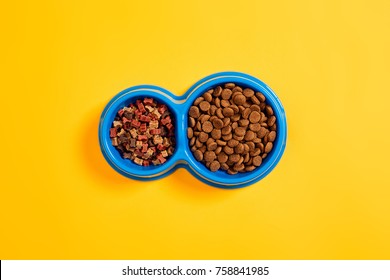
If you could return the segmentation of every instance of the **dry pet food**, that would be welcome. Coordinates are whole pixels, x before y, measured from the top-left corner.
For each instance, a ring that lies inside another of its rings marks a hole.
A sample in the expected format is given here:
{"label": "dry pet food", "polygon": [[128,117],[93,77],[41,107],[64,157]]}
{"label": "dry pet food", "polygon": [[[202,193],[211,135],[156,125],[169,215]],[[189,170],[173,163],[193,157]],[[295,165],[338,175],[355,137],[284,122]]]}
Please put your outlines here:
{"label": "dry pet food", "polygon": [[273,143],[277,137],[276,130],[277,127],[276,120],[272,107],[267,104],[265,96],[260,92],[256,92],[252,89],[248,88],[242,88],[232,83],[228,83],[223,86],[219,86],[209,90],[195,100],[189,110],[187,135],[189,139],[189,143],[195,159],[204,163],[210,170],[214,172],[220,169],[225,171],[229,174],[235,174],[239,172],[247,172],[252,171],[261,165],[263,160],[271,151],[273,147]]}
{"label": "dry pet food", "polygon": [[144,166],[164,164],[169,156],[173,154],[175,145],[174,130],[174,126],[172,116],[168,108],[165,104],[161,104],[152,98],[145,97],[143,100],[138,100],[130,105],[119,110],[116,116],[109,133],[112,143],[119,151],[123,158],[132,160],[136,164]]}

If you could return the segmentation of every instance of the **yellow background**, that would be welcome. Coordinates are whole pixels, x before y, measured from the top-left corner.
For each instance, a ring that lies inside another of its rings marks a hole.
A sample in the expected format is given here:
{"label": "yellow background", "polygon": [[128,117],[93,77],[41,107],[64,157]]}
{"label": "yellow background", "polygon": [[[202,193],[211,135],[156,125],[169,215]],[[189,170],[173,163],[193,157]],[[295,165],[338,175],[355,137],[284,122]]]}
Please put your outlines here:
{"label": "yellow background", "polygon": [[[390,143],[389,111],[390,95],[390,1],[242,1],[9,1],[1,6],[1,134],[0,259],[292,259],[390,259],[390,177],[389,173]],[[145,183],[130,180],[116,173],[104,160],[98,147],[97,132],[99,117],[106,103],[118,92],[130,86],[147,83],[162,86],[179,95],[201,78],[212,73],[227,70],[246,72],[263,80],[278,94],[286,110],[288,122],[288,140],[285,154],[276,169],[263,180],[248,188],[226,191],[203,185],[183,169],[162,180]]]}

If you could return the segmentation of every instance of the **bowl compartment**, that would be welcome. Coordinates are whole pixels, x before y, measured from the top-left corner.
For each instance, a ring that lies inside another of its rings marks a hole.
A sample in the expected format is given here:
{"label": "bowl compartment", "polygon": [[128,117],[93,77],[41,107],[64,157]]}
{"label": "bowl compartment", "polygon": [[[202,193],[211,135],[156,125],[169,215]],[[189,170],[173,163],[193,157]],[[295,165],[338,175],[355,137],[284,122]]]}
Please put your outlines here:
{"label": "bowl compartment", "polygon": [[[146,86],[138,86],[129,88],[116,95],[108,104],[102,114],[99,129],[99,138],[103,153],[110,165],[116,170],[122,174],[131,178],[144,180],[151,179],[156,179],[167,175],[166,173],[175,166],[177,154],[177,149],[181,143],[178,139],[177,135],[181,133],[179,130],[178,120],[180,117],[177,107],[174,103],[174,95],[166,90],[158,87],[145,85]],[[175,126],[175,137],[176,143],[174,153],[167,160],[164,164],[158,165],[151,165],[147,167],[138,165],[131,160],[122,158],[120,152],[111,144],[111,140],[109,136],[109,130],[115,117],[120,109],[134,102],[138,99],[142,99],[145,97],[152,97],[160,103],[166,104],[172,114],[173,122]]]}
{"label": "bowl compartment", "polygon": [[284,110],[279,100],[269,87],[259,80],[251,76],[242,73],[232,72],[224,72],[208,76],[198,82],[188,90],[186,94],[187,98],[184,105],[186,114],[184,124],[187,129],[188,125],[188,111],[196,98],[200,96],[208,90],[224,84],[228,82],[232,82],[244,88],[248,87],[261,92],[265,95],[267,104],[271,106],[277,119],[277,136],[274,142],[274,146],[272,150],[264,160],[261,166],[250,172],[240,173],[233,175],[229,175],[224,171],[220,170],[216,172],[211,172],[202,162],[198,162],[194,157],[190,149],[188,138],[185,146],[191,173],[204,182],[213,186],[224,188],[237,188],[249,185],[265,177],[276,165],[283,153],[286,141],[286,120]]}

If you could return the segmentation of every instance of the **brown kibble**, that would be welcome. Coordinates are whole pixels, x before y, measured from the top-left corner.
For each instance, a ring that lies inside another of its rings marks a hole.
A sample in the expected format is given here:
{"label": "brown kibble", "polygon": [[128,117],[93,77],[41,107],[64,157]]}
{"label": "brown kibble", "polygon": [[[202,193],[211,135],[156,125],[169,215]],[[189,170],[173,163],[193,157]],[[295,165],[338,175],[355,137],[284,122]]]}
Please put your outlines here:
{"label": "brown kibble", "polygon": [[192,138],[190,141],[189,145],[192,146],[195,144],[196,138]]}
{"label": "brown kibble", "polygon": [[196,122],[194,118],[193,117],[189,117],[189,126],[193,128],[195,126]]}
{"label": "brown kibble", "polygon": [[240,154],[242,154],[244,151],[244,145],[240,143],[234,148],[235,153]]}
{"label": "brown kibble", "polygon": [[215,140],[209,137],[206,142],[206,145],[208,145],[213,142],[215,142]]}
{"label": "brown kibble", "polygon": [[246,129],[243,127],[237,127],[234,131],[237,136],[244,136],[246,132]]}
{"label": "brown kibble", "polygon": [[215,98],[214,102],[216,107],[219,108],[221,107],[221,102],[219,98],[217,98],[219,97]]}
{"label": "brown kibble", "polygon": [[228,146],[224,146],[223,151],[228,155],[230,155],[234,153],[234,149]]}
{"label": "brown kibble", "polygon": [[256,111],[252,111],[249,116],[249,121],[252,123],[258,123],[261,119],[261,115],[260,113]]}
{"label": "brown kibble", "polygon": [[261,128],[261,127],[260,123],[253,123],[249,125],[249,129],[255,132],[258,132]]}
{"label": "brown kibble", "polygon": [[200,115],[199,108],[195,106],[191,106],[189,110],[189,115],[194,118],[198,118]]}
{"label": "brown kibble", "polygon": [[249,149],[249,151],[253,151],[255,148],[255,143],[253,142],[247,142],[244,144],[248,145]]}
{"label": "brown kibble", "polygon": [[222,139],[225,141],[227,141],[231,139],[232,139],[232,134],[228,134],[226,135],[222,135]]}
{"label": "brown kibble", "polygon": [[223,120],[224,116],[222,112],[222,109],[220,108],[219,107],[216,111],[217,118],[218,116],[221,120],[222,118]]}
{"label": "brown kibble", "polygon": [[250,106],[250,110],[253,111],[261,112],[261,109],[259,105],[254,104]]}
{"label": "brown kibble", "polygon": [[211,93],[209,92],[207,92],[203,94],[203,96],[204,100],[210,103],[212,101],[212,97],[213,98]]}
{"label": "brown kibble", "polygon": [[212,125],[213,123],[214,128],[219,129],[221,129],[224,125],[223,121],[220,119],[216,118],[212,121]]}
{"label": "brown kibble", "polygon": [[258,132],[258,134],[257,134],[259,138],[263,138],[266,134],[268,131],[266,128],[263,127],[262,126]]}
{"label": "brown kibble", "polygon": [[[216,116],[211,116],[209,120],[211,122],[213,122],[214,119],[218,119],[218,117]],[[213,105],[212,104],[212,106],[213,106]]]}
{"label": "brown kibble", "polygon": [[230,139],[232,140],[229,140],[227,144],[228,146],[233,148],[237,146],[239,143],[240,142],[234,139]]}
{"label": "brown kibble", "polygon": [[261,158],[262,156],[262,159],[266,158],[268,154],[267,153],[263,153],[265,154],[262,154]]}
{"label": "brown kibble", "polygon": [[257,97],[253,95],[253,96],[250,97],[251,100],[254,104],[259,105],[260,105],[261,102],[257,99]]}
{"label": "brown kibble", "polygon": [[195,158],[197,161],[202,161],[203,159],[203,154],[200,150],[197,150],[193,153]]}
{"label": "brown kibble", "polygon": [[221,163],[225,163],[228,159],[228,154],[227,156],[225,152],[221,152],[220,154],[219,152],[218,158],[217,156],[219,162]]}
{"label": "brown kibble", "polygon": [[220,163],[218,161],[215,161],[211,162],[211,163],[209,167],[212,172],[215,172],[219,170],[220,168]]}
{"label": "brown kibble", "polygon": [[239,110],[238,106],[233,104],[233,105],[228,106],[233,109],[234,113],[234,114],[238,114],[239,112]]}
{"label": "brown kibble", "polygon": [[268,141],[270,142],[274,142],[274,141],[276,137],[276,132],[274,131],[270,131],[270,133],[268,135]]}
{"label": "brown kibble", "polygon": [[204,112],[209,110],[210,108],[210,103],[206,101],[201,101],[203,102],[200,102],[199,107],[203,112],[204,110]]}
{"label": "brown kibble", "polygon": [[211,132],[211,137],[216,140],[221,138],[221,130],[219,129],[213,129]]}
{"label": "brown kibble", "polygon": [[255,156],[253,159],[253,165],[257,167],[261,165],[262,161],[262,158],[259,156]]}
{"label": "brown kibble", "polygon": [[275,122],[270,128],[270,130],[275,131],[277,130],[277,126]]}
{"label": "brown kibble", "polygon": [[230,107],[231,104],[229,100],[221,100],[221,107],[226,108],[226,107]]}
{"label": "brown kibble", "polygon": [[238,124],[235,120],[231,125],[232,130],[233,130],[238,127]]}
{"label": "brown kibble", "polygon": [[196,98],[193,104],[193,105],[198,106],[204,99],[204,97],[199,97],[197,98]]}
{"label": "brown kibble", "polygon": [[221,95],[222,91],[222,87],[221,86],[217,86],[214,90],[213,94],[215,97],[219,97]]}
{"label": "brown kibble", "polygon": [[224,89],[221,94],[222,98],[223,99],[227,100],[228,98],[229,100],[232,94],[232,91],[229,89]]}
{"label": "brown kibble", "polygon": [[239,165],[243,163],[244,159],[241,155],[240,158],[238,162],[236,163]]}
{"label": "brown kibble", "polygon": [[193,136],[193,129],[190,127],[188,127],[187,130],[187,136],[188,138],[192,138]]}
{"label": "brown kibble", "polygon": [[208,138],[208,134],[202,131],[201,133],[200,131],[199,138],[198,136],[199,141],[203,143],[206,142]]}
{"label": "brown kibble", "polygon": [[245,165],[243,164],[235,164],[233,168],[235,171],[241,171],[245,169]]}
{"label": "brown kibble", "polygon": [[259,143],[258,145],[257,143],[257,147],[261,150],[262,153],[264,150],[264,144],[263,143]]}
{"label": "brown kibble", "polygon": [[204,160],[207,162],[211,162],[215,160],[216,156],[215,152],[213,151],[206,151],[204,154]]}
{"label": "brown kibble", "polygon": [[267,124],[269,127],[273,126],[274,125],[276,121],[276,117],[274,116],[270,116],[272,117],[269,117]]}
{"label": "brown kibble", "polygon": [[231,133],[232,129],[232,127],[230,126],[225,126],[227,127],[223,127],[221,131],[222,133],[222,135],[227,135]]}
{"label": "brown kibble", "polygon": [[203,145],[204,144],[200,141],[199,137],[197,140],[196,138],[195,146],[198,148],[202,147]]}
{"label": "brown kibble", "polygon": [[237,163],[240,159],[240,155],[238,154],[233,154],[229,155],[229,160],[234,163]]}
{"label": "brown kibble", "polygon": [[244,139],[247,141],[251,141],[255,138],[256,134],[252,131],[250,130],[246,132]]}
{"label": "brown kibble", "polygon": [[260,92],[256,92],[256,96],[262,103],[265,102],[266,99],[264,95]]}
{"label": "brown kibble", "polygon": [[241,87],[237,86],[233,88],[232,90],[233,94],[235,92],[242,92],[243,91]]}
{"label": "brown kibble", "polygon": [[202,130],[207,133],[209,133],[213,130],[213,126],[211,122],[209,121],[205,121],[202,126]]}
{"label": "brown kibble", "polygon": [[249,120],[245,119],[240,119],[239,121],[239,125],[243,127],[245,127],[249,125]]}
{"label": "brown kibble", "polygon": [[235,86],[235,84],[233,83],[226,83],[225,86],[225,88],[229,89],[233,89]]}
{"label": "brown kibble", "polygon": [[241,114],[236,114],[231,117],[231,121],[235,122],[239,120],[241,116],[239,115]]}
{"label": "brown kibble", "polygon": [[243,112],[242,111],[242,116],[244,119],[248,119],[248,118],[251,113],[252,112],[250,108],[245,108]]}
{"label": "brown kibble", "polygon": [[225,126],[229,125],[231,121],[230,118],[226,117],[223,119],[223,126]]}
{"label": "brown kibble", "polygon": [[210,119],[210,115],[202,114],[198,119],[202,124],[206,121]]}
{"label": "brown kibble", "polygon": [[244,163],[248,163],[251,158],[248,152],[246,155],[245,153]]}
{"label": "brown kibble", "polygon": [[199,120],[196,124],[196,130],[201,131],[201,123]]}
{"label": "brown kibble", "polygon": [[252,156],[252,157],[260,155],[261,151],[260,148],[258,148],[254,149],[251,153],[250,151],[250,156]]}
{"label": "brown kibble", "polygon": [[229,168],[229,166],[225,163],[221,163],[221,169],[225,171],[227,171]]}
{"label": "brown kibble", "polygon": [[214,152],[215,152],[216,156],[217,155],[222,151],[222,147],[221,146],[217,146],[217,147]]}
{"label": "brown kibble", "polygon": [[272,142],[268,142],[265,147],[264,150],[265,153],[268,153],[272,150],[273,146]]}
{"label": "brown kibble", "polygon": [[253,165],[249,166],[247,166],[245,167],[245,171],[248,172],[255,170],[256,167]]}
{"label": "brown kibble", "polygon": [[216,142],[219,146],[223,146],[227,145],[227,142],[225,141],[220,140],[216,140]]}
{"label": "brown kibble", "polygon": [[243,91],[244,96],[248,98],[252,97],[253,95],[254,97],[254,91],[251,89],[247,88],[246,87]]}
{"label": "brown kibble", "polygon": [[231,169],[228,169],[227,172],[229,175],[234,175],[238,173],[238,172]]}
{"label": "brown kibble", "polygon": [[[246,101],[246,97],[242,94],[237,94],[234,98],[233,100],[234,104],[239,105],[243,105]],[[237,110],[236,114],[238,112]]]}
{"label": "brown kibble", "polygon": [[211,151],[215,151],[216,150],[218,146],[216,142],[211,142],[213,143],[207,144],[207,150]]}
{"label": "brown kibble", "polygon": [[217,108],[215,105],[211,105],[209,110],[208,113],[213,116],[214,116],[215,112],[216,112]]}
{"label": "brown kibble", "polygon": [[274,114],[273,110],[271,106],[267,105],[265,108],[265,111],[268,116],[270,116],[274,115]]}

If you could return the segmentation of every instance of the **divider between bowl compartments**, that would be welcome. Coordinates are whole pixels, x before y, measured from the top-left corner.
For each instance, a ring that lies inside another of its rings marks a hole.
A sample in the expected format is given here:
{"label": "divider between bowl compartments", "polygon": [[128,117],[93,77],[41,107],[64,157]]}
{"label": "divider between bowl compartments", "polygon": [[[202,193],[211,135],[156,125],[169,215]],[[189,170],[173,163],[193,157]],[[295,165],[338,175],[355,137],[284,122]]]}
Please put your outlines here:
{"label": "divider between bowl compartments", "polygon": [[[176,144],[176,150],[174,156],[173,156],[177,162],[175,164],[182,164],[188,162],[187,158],[186,151],[185,151],[188,146],[187,131],[187,113],[185,109],[185,103],[183,102],[173,103],[173,101],[170,105],[175,115],[176,128],[175,132]],[[180,97],[176,97],[175,100],[180,100]]]}

